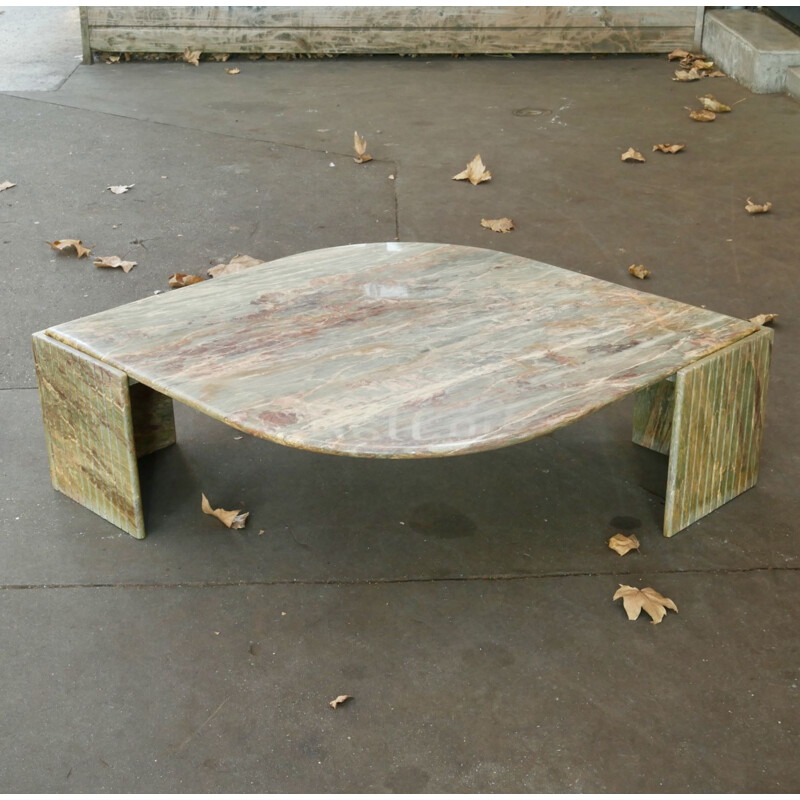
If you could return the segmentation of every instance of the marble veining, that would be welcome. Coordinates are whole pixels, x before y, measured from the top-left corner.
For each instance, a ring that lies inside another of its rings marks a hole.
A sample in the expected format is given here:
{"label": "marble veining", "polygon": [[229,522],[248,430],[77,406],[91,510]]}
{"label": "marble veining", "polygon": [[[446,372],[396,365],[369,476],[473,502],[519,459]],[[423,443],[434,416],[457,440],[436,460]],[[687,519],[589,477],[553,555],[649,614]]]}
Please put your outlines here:
{"label": "marble veining", "polygon": [[380,243],[344,246],[299,254],[242,272],[139,301],[50,328],[47,335],[115,367],[145,385],[254,435],[300,448],[361,456],[400,457],[442,456],[497,448],[547,433],[661,379],[760,329],[750,323],[518,256],[483,249],[446,244]]}

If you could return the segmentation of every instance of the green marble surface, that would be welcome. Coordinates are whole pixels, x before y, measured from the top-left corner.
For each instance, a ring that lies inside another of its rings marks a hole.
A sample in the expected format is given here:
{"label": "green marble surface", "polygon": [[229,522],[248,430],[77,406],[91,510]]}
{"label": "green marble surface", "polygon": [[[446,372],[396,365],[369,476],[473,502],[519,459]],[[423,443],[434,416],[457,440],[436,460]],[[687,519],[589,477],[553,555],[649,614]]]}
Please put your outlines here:
{"label": "green marble surface", "polygon": [[389,457],[441,456],[497,448],[547,433],[661,379],[687,365],[758,330],[757,325],[513,255],[449,244],[379,243],[346,246],[298,254],[253,269],[156,296],[50,328],[46,334],[118,368],[140,382],[248,433],[296,447],[340,454]]}

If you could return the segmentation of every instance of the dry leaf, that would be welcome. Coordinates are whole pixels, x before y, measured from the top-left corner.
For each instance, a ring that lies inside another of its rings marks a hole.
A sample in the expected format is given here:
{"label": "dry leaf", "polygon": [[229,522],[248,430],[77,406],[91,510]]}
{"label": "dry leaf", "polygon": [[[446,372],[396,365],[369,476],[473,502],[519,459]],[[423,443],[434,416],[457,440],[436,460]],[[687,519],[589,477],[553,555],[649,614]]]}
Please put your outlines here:
{"label": "dry leaf", "polygon": [[230,57],[229,53],[217,53],[213,54],[209,54],[208,56],[211,61],[220,62],[226,62]]}
{"label": "dry leaf", "polygon": [[698,80],[704,76],[695,68],[688,70],[675,70],[675,77],[671,80],[684,82]]}
{"label": "dry leaf", "polygon": [[653,146],[652,150],[672,154],[677,153],[684,149],[685,149],[685,144],[671,144],[668,143],[664,144],[657,144]]}
{"label": "dry leaf", "polygon": [[731,112],[731,107],[724,104],[714,99],[712,95],[706,95],[706,96],[698,98],[705,109],[712,112],[719,113]]}
{"label": "dry leaf", "polygon": [[677,59],[682,59],[687,57],[691,55],[688,51],[679,48],[672,51],[668,56],[668,60],[671,61]]}
{"label": "dry leaf", "polygon": [[507,233],[516,228],[513,222],[510,218],[502,218],[498,219],[481,219],[481,226],[490,229],[495,232],[502,233]]}
{"label": "dry leaf", "polygon": [[52,248],[62,252],[64,252],[70,248],[74,249],[79,259],[86,256],[92,251],[81,244],[81,240],[67,239],[63,240],[56,240],[48,243]]}
{"label": "dry leaf", "polygon": [[199,66],[199,59],[202,52],[201,50],[193,51],[187,47],[184,51],[181,57],[183,61],[196,66]]}
{"label": "dry leaf", "polygon": [[127,274],[138,263],[136,262],[123,260],[116,256],[109,256],[105,257],[98,257],[94,262],[95,267],[120,268]]}
{"label": "dry leaf", "polygon": [[238,254],[227,264],[223,264],[212,267],[207,270],[207,274],[213,278],[219,277],[225,275],[241,272],[245,270],[265,263],[262,259],[255,258],[245,255]]}
{"label": "dry leaf", "polygon": [[701,59],[702,58],[697,58],[692,62],[692,67],[699,70],[711,70],[714,66],[714,62]]}
{"label": "dry leaf", "polygon": [[651,617],[653,624],[659,623],[666,614],[666,609],[668,608],[678,612],[677,606],[671,599],[664,597],[652,588],[648,587],[641,589],[621,584],[619,589],[614,593],[613,601],[623,598],[623,604],[629,620],[636,620],[643,609]]}
{"label": "dry leaf", "polygon": [[106,188],[115,194],[122,194],[127,192],[136,185],[134,183],[130,185],[123,185],[109,186]]}
{"label": "dry leaf", "polygon": [[778,317],[778,314],[772,313],[765,314],[761,314],[749,319],[748,321],[754,324],[763,326],[770,323]]}
{"label": "dry leaf", "polygon": [[103,62],[107,64],[116,63],[120,62],[121,55],[117,54],[117,55],[106,54],[103,58]]}
{"label": "dry leaf", "polygon": [[337,698],[329,703],[330,706],[335,709],[340,705],[350,699],[352,699],[352,696],[346,695],[339,695]]}
{"label": "dry leaf", "polygon": [[240,73],[240,69],[238,67],[235,67],[231,68],[226,68],[226,73],[231,75],[235,75]]}
{"label": "dry leaf", "polygon": [[716,114],[712,111],[704,109],[702,110],[690,110],[689,116],[696,121],[703,122],[711,122],[716,118]]}
{"label": "dry leaf", "polygon": [[764,204],[757,204],[752,201],[752,199],[748,197],[747,199],[747,203],[745,207],[746,211],[751,214],[764,213],[769,212],[772,206],[772,202],[768,202]]}
{"label": "dry leaf", "polygon": [[625,162],[631,161],[642,162],[646,161],[645,157],[639,152],[630,147],[627,151],[620,156],[621,160]]}
{"label": "dry leaf", "polygon": [[715,70],[707,73],[707,77],[715,78],[718,77],[726,77],[725,73],[719,70]]}
{"label": "dry leaf", "polygon": [[469,180],[472,185],[477,185],[492,178],[491,172],[487,170],[482,161],[481,157],[478,153],[467,165],[465,170],[452,177],[453,180]]}
{"label": "dry leaf", "polygon": [[630,265],[628,269],[630,274],[640,279],[644,279],[648,277],[651,272],[642,265]]}
{"label": "dry leaf", "polygon": [[205,494],[201,494],[201,508],[204,513],[215,517],[225,524],[229,529],[243,529],[250,512],[243,513],[239,510],[234,510],[228,511],[221,508],[215,509],[212,508]]}
{"label": "dry leaf", "polygon": [[16,183],[13,183],[9,181],[3,181],[0,185],[0,192],[11,188],[17,185]]}
{"label": "dry leaf", "polygon": [[372,160],[372,156],[368,155],[366,152],[367,143],[365,139],[359,137],[358,133],[354,131],[354,150],[356,153],[354,160],[357,163],[365,163]]}
{"label": "dry leaf", "polygon": [[176,273],[169,276],[168,280],[169,286],[171,289],[183,287],[201,282],[206,279],[197,275],[181,273]]}
{"label": "dry leaf", "polygon": [[611,537],[608,541],[608,546],[617,553],[622,556],[626,554],[631,550],[638,550],[640,546],[638,539],[635,535],[629,536],[619,533]]}

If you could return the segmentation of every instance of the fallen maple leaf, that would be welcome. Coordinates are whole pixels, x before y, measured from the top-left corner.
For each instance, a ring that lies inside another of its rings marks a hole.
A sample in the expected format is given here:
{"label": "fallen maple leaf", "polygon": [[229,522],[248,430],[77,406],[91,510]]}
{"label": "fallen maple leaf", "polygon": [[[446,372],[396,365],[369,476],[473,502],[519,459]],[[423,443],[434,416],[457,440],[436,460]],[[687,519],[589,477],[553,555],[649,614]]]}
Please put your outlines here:
{"label": "fallen maple leaf", "polygon": [[489,229],[495,232],[503,233],[507,233],[516,228],[511,218],[489,219],[485,219],[481,218],[481,226]]}
{"label": "fallen maple leaf", "polygon": [[356,156],[353,160],[357,163],[365,163],[372,160],[372,156],[368,155],[366,152],[367,143],[365,139],[359,137],[358,133],[354,131],[354,151],[356,152]]}
{"label": "fallen maple leaf", "polygon": [[123,260],[116,256],[109,256],[105,257],[98,257],[94,262],[95,267],[120,268],[127,274],[138,263],[136,262]]}
{"label": "fallen maple leaf", "polygon": [[75,249],[78,259],[86,256],[92,251],[84,246],[83,247],[81,240],[67,239],[62,240],[56,240],[48,243],[52,248],[61,252],[64,252],[71,248]]}
{"label": "fallen maple leaf", "polygon": [[492,176],[490,171],[486,169],[479,154],[477,154],[467,165],[465,170],[452,177],[453,180],[469,180],[472,185],[477,185],[482,182],[491,180]]}
{"label": "fallen maple leaf", "polygon": [[765,213],[769,212],[772,206],[772,202],[768,202],[764,204],[757,204],[752,201],[752,199],[748,197],[747,202],[745,209],[749,214]]}
{"label": "fallen maple leaf", "polygon": [[240,69],[238,67],[235,67],[231,68],[226,68],[226,73],[231,75],[235,75],[240,73]]}
{"label": "fallen maple leaf", "polygon": [[640,279],[644,279],[648,277],[651,272],[642,265],[630,265],[628,269],[630,274]]}
{"label": "fallen maple leaf", "polygon": [[238,254],[227,264],[223,264],[212,267],[207,270],[207,274],[213,278],[219,277],[225,275],[241,272],[245,270],[265,263],[262,259],[255,258],[245,255]]}
{"label": "fallen maple leaf", "polygon": [[0,185],[0,192],[11,188],[17,185],[16,183],[13,183],[9,181],[3,181]]}
{"label": "fallen maple leaf", "polygon": [[187,47],[182,54],[181,58],[184,61],[195,66],[199,66],[199,59],[201,55],[202,51],[201,50],[193,51]]}
{"label": "fallen maple leaf", "polygon": [[666,609],[669,608],[678,613],[677,605],[670,599],[665,597],[650,587],[642,589],[621,584],[619,589],[614,593],[613,601],[623,598],[623,605],[629,620],[636,620],[643,609],[651,618],[653,624],[658,624],[666,614]]}
{"label": "fallen maple leaf", "polygon": [[329,703],[330,706],[335,709],[340,705],[350,699],[353,699],[352,696],[346,695],[339,695],[337,698]]}
{"label": "fallen maple leaf", "polygon": [[659,151],[664,153],[668,153],[672,154],[677,153],[684,149],[685,149],[685,144],[671,144],[667,143],[665,144],[659,144],[653,145],[652,151]]}
{"label": "fallen maple leaf", "polygon": [[772,322],[778,317],[778,314],[772,313],[765,314],[761,314],[749,319],[748,321],[754,324],[762,326]]}
{"label": "fallen maple leaf", "polygon": [[204,513],[215,517],[218,519],[230,529],[241,529],[245,527],[246,521],[249,515],[249,511],[243,513],[239,510],[225,510],[221,508],[213,509],[204,493],[201,496],[201,508]]}
{"label": "fallen maple leaf", "polygon": [[639,152],[634,150],[632,146],[627,151],[620,156],[621,160],[624,162],[632,161],[641,162],[645,162],[646,158]]}
{"label": "fallen maple leaf", "polygon": [[675,70],[675,77],[671,80],[684,82],[698,80],[703,77],[699,71],[695,68],[688,70]]}
{"label": "fallen maple leaf", "polygon": [[679,48],[672,51],[668,56],[668,60],[671,61],[677,59],[682,59],[686,57],[691,55],[688,51]]}
{"label": "fallen maple leaf", "polygon": [[631,550],[638,550],[640,546],[638,539],[635,535],[629,536],[619,533],[611,537],[608,541],[608,547],[622,556],[626,554]]}
{"label": "fallen maple leaf", "polygon": [[169,286],[171,289],[183,287],[201,282],[205,280],[203,277],[197,275],[181,273],[175,273],[169,276],[168,281]]}
{"label": "fallen maple leaf", "polygon": [[706,95],[706,96],[698,98],[705,109],[712,112],[719,113],[731,112],[731,107],[724,104],[714,99],[712,95]]}
{"label": "fallen maple leaf", "polygon": [[106,188],[115,194],[122,194],[127,192],[136,185],[134,183],[130,185],[123,185],[109,186]]}
{"label": "fallen maple leaf", "polygon": [[694,120],[700,122],[711,122],[716,118],[716,114],[712,111],[704,109],[700,110],[690,110],[689,116]]}

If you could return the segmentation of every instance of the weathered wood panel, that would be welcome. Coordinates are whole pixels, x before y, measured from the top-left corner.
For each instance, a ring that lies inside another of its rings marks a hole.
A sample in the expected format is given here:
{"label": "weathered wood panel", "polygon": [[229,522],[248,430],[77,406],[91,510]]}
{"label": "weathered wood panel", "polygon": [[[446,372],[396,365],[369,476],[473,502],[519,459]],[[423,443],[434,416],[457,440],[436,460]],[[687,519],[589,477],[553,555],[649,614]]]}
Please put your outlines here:
{"label": "weathered wood panel", "polygon": [[773,333],[767,329],[762,330],[680,370],[676,376],[676,382],[664,525],[664,535],[671,536],[753,486],[757,479]]}
{"label": "weathered wood panel", "polygon": [[33,335],[33,345],[52,482],[55,488],[137,538],[145,537],[127,374],[64,345],[42,333]]}

